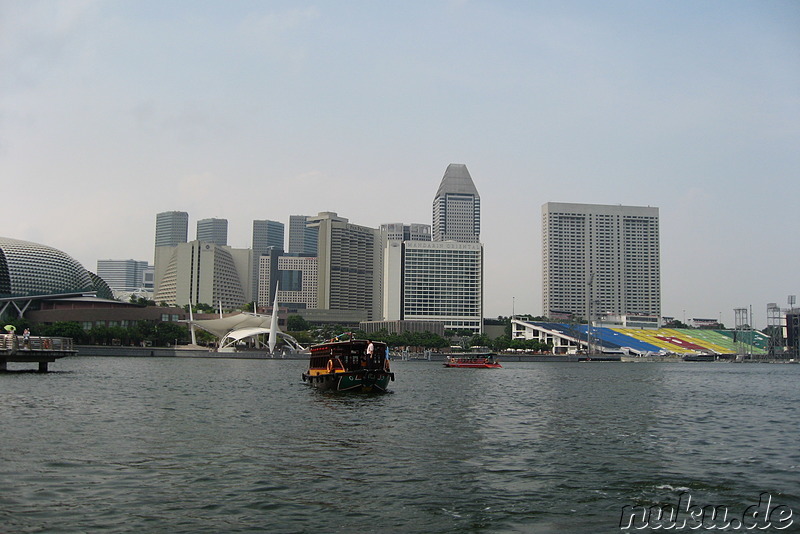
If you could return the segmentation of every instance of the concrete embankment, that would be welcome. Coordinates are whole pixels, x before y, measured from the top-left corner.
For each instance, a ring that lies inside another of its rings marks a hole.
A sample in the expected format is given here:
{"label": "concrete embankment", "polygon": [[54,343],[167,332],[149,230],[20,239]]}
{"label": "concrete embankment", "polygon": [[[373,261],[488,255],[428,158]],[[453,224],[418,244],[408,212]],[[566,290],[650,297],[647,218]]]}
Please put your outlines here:
{"label": "concrete embankment", "polygon": [[206,348],[168,347],[142,347],[110,346],[78,345],[77,350],[79,356],[131,357],[168,357],[191,358],[225,358],[248,359],[308,359],[308,354],[276,354],[274,357],[263,351],[217,352],[210,351]]}

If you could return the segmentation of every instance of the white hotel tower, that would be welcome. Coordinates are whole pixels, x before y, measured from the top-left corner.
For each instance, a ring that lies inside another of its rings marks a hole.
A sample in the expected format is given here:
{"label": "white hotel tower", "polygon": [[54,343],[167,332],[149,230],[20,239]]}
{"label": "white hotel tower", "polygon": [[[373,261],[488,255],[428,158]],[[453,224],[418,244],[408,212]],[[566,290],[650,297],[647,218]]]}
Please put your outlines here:
{"label": "white hotel tower", "polygon": [[482,333],[483,303],[483,245],[479,242],[480,228],[480,198],[466,166],[462,164],[450,164],[445,172],[433,202],[433,241],[407,239],[399,232],[392,233],[389,224],[382,228],[386,241],[384,268],[384,319],[388,321],[400,320],[417,321],[441,321],[448,330],[468,330],[475,333]]}
{"label": "white hotel tower", "polygon": [[631,315],[660,317],[660,269],[659,212],[657,207],[642,207],[548,202],[542,206],[543,311],[547,317],[558,318],[564,313],[585,319],[589,314],[594,319],[601,315]]}

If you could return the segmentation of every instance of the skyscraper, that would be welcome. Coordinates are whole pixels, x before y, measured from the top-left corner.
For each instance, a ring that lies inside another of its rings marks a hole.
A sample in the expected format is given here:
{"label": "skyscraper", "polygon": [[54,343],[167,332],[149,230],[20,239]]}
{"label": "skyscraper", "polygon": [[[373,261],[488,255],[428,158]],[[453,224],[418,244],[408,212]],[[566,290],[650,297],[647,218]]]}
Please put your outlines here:
{"label": "skyscraper", "polygon": [[308,219],[308,223],[318,229],[318,268],[317,305],[319,309],[333,310],[364,311],[366,320],[373,320],[381,316],[382,310],[381,276],[382,272],[382,243],[379,230],[349,223],[348,219],[331,212],[324,212]]}
{"label": "skyscraper", "polygon": [[261,252],[266,251],[270,246],[284,250],[284,238],[285,228],[283,223],[270,220],[254,220],[252,234],[252,250]]}
{"label": "skyscraper", "polygon": [[[273,296],[274,287],[268,285],[264,288],[261,287],[260,266],[261,256],[267,254],[271,248],[278,250],[282,252],[284,249],[284,224],[276,221],[266,220],[254,220],[252,234],[253,274],[251,285],[253,296],[257,297],[259,302],[263,304],[271,303],[270,296]],[[263,298],[266,290],[266,300]]]}
{"label": "skyscraper", "polygon": [[302,254],[316,256],[317,252],[317,235],[318,229],[315,227],[307,227],[308,216],[302,215],[291,215],[289,222],[288,252],[292,254]]}
{"label": "skyscraper", "polygon": [[468,330],[476,334],[482,333],[483,305],[483,246],[479,243],[469,243],[418,241],[390,241],[386,249],[386,266],[384,270],[384,320],[442,321],[448,330]]}
{"label": "skyscraper", "polygon": [[201,242],[210,243],[222,246],[227,246],[228,223],[227,219],[209,218],[197,220],[197,226],[196,239]]}
{"label": "skyscraper", "polygon": [[465,165],[452,163],[447,169],[433,201],[433,241],[429,226],[420,224],[407,226],[400,223],[385,224],[381,229],[385,239],[382,289],[383,295],[384,320],[441,321],[448,330],[468,330],[479,335],[483,329],[483,245],[479,242],[480,226],[480,197]]}
{"label": "skyscraper", "polygon": [[180,211],[170,211],[166,212],[158,213],[156,217],[155,247],[166,246],[175,246],[181,243],[186,243],[188,235],[188,213]]}
{"label": "skyscraper", "polygon": [[543,314],[550,317],[565,312],[584,318],[591,316],[592,320],[603,314],[660,316],[660,256],[658,208],[610,205],[577,204],[549,202],[542,206]]}
{"label": "skyscraper", "polygon": [[171,247],[162,247],[165,266],[154,297],[158,303],[165,302],[170,305],[178,306],[204,304],[229,310],[240,308],[248,299],[248,284],[252,262],[251,249],[234,249],[230,247],[196,240],[191,242]]}
{"label": "skyscraper", "polygon": [[450,164],[447,168],[433,202],[433,241],[443,241],[447,240],[476,243],[480,241],[480,197],[465,164]]}
{"label": "skyscraper", "polygon": [[166,271],[168,261],[172,254],[172,248],[187,242],[188,232],[188,213],[180,211],[169,211],[156,214],[155,248],[154,255],[154,290],[158,291],[158,286]]}
{"label": "skyscraper", "polygon": [[[146,274],[150,268],[147,261],[139,261],[131,259],[125,260],[97,260],[97,275],[101,277],[113,291],[133,291],[147,288],[147,283],[145,279]],[[152,289],[152,282],[149,288]]]}

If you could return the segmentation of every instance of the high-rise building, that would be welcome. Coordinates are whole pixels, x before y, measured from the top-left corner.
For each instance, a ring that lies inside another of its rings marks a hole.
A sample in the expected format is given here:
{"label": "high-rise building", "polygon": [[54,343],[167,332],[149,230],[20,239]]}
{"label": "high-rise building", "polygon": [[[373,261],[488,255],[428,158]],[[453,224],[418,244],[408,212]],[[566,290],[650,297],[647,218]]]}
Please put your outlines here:
{"label": "high-rise building", "polygon": [[249,289],[247,285],[251,277],[252,258],[250,249],[236,249],[226,246],[196,240],[173,247],[161,247],[163,257],[168,258],[163,275],[159,281],[154,299],[159,303],[163,302],[173,306],[195,305],[200,303],[222,308],[226,310],[239,309],[247,302]]}
{"label": "high-rise building", "polygon": [[307,225],[308,216],[302,215],[291,215],[289,221],[288,252],[291,254],[302,254],[312,256],[317,256],[317,251],[318,229]]}
{"label": "high-rise building", "polygon": [[431,241],[431,226],[426,224],[420,224],[416,223],[408,225],[401,223],[387,223],[381,225],[380,230],[388,240],[413,241]]}
{"label": "high-rise building", "polygon": [[476,334],[482,333],[483,303],[482,293],[483,285],[483,246],[479,243],[408,241],[389,241],[385,250],[384,279],[384,320],[441,321],[449,331],[468,330]]}
{"label": "high-rise building", "polygon": [[[101,277],[112,290],[121,292],[148,289],[148,282],[145,278],[152,268],[147,261],[139,261],[131,259],[125,260],[97,260],[97,275]],[[149,289],[152,289],[152,280],[149,284]]]}
{"label": "high-rise building", "polygon": [[227,219],[211,218],[205,218],[197,221],[196,239],[201,242],[210,243],[222,246],[227,246],[228,227],[228,223]]}
{"label": "high-rise building", "polygon": [[278,268],[280,275],[279,283],[278,300],[282,305],[307,308],[317,308],[317,288],[318,266],[316,257],[296,256],[286,255],[279,258]]}
{"label": "high-rise building", "polygon": [[661,310],[660,289],[659,208],[548,202],[542,208],[543,314],[549,317],[571,314],[578,317],[595,319],[602,315],[642,315],[660,317]]}
{"label": "high-rise building", "polygon": [[483,246],[479,243],[480,225],[480,197],[465,165],[451,163],[446,171],[433,202],[433,240],[429,225],[404,225],[400,223],[385,224],[380,228],[384,237],[383,288],[384,321],[441,321],[449,331],[468,330],[479,335],[483,329]]}
{"label": "high-rise building", "polygon": [[154,255],[154,291],[158,291],[158,285],[160,281],[164,276],[169,258],[172,254],[171,249],[183,243],[187,243],[188,231],[188,213],[181,211],[169,211],[156,214],[155,248]]}
{"label": "high-rise building", "polygon": [[[271,304],[273,300],[262,300],[263,293],[261,288],[260,271],[260,266],[261,256],[266,254],[272,249],[283,252],[284,248],[284,237],[285,229],[284,224],[276,221],[266,220],[254,220],[252,234],[253,270],[253,278],[251,284],[254,293],[258,298],[258,302],[262,304]],[[271,289],[267,286],[268,293],[274,296],[274,288]]]}
{"label": "high-rise building", "polygon": [[480,197],[465,164],[451,164],[447,167],[433,202],[433,241],[452,241],[476,243],[480,241]]}
{"label": "high-rise building", "polygon": [[188,213],[180,211],[170,211],[166,212],[158,213],[156,217],[155,247],[166,246],[175,246],[181,243],[186,243],[188,235]]}
{"label": "high-rise building", "polygon": [[308,224],[318,230],[318,274],[317,305],[319,309],[332,310],[363,311],[367,320],[372,320],[381,316],[382,300],[381,280],[382,268],[382,242],[379,230],[349,223],[348,219],[331,212],[323,212],[314,217],[309,217]]}

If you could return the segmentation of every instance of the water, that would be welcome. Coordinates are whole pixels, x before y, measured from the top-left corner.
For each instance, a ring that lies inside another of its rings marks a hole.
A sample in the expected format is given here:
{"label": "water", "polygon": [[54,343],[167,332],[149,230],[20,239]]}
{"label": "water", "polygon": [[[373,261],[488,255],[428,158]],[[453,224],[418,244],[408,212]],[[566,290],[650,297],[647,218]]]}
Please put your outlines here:
{"label": "water", "polygon": [[0,532],[373,532],[619,532],[622,506],[677,503],[682,493],[702,505],[724,505],[737,512],[757,503],[762,491],[794,510],[794,528],[800,523],[800,411],[800,365],[732,364],[507,363],[499,370],[448,369],[429,362],[394,362],[397,379],[390,394],[370,396],[323,394],[304,385],[300,379],[305,362],[265,360],[73,357],[50,364],[51,373],[0,373]]}

